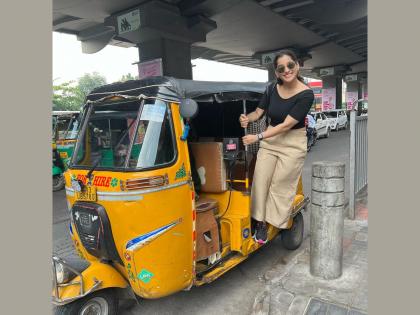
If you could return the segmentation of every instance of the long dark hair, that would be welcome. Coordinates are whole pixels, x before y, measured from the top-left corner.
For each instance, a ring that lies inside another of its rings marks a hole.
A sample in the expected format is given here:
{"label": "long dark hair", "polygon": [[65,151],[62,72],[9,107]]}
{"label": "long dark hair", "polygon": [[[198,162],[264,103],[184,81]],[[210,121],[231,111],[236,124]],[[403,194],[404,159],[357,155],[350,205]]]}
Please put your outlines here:
{"label": "long dark hair", "polygon": [[[278,52],[278,53],[275,57],[273,63],[274,69],[278,68],[277,67],[277,63],[278,59],[286,55],[290,57],[296,64],[299,64],[299,62],[297,57],[295,53],[291,50],[289,50],[285,49]],[[297,79],[303,83],[305,83],[304,78],[298,74],[297,77]],[[280,85],[284,84],[283,83],[283,81],[279,78],[277,78],[277,83]]]}

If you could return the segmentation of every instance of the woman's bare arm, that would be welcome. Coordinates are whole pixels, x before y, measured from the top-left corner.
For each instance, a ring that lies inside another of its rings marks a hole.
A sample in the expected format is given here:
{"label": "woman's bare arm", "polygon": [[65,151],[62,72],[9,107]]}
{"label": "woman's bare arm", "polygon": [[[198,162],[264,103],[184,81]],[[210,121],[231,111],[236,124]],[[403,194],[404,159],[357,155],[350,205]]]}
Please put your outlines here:
{"label": "woman's bare arm", "polygon": [[[281,123],[273,127],[268,129],[262,133],[264,139],[272,137],[283,132],[285,132],[289,130],[299,122],[297,120],[288,115],[283,123]],[[242,138],[245,145],[251,144],[257,141],[258,141],[258,135],[249,134],[251,135],[247,135]]]}
{"label": "woman's bare arm", "polygon": [[249,122],[253,122],[257,120],[263,115],[264,111],[264,110],[258,107],[257,107],[255,111],[252,112],[247,115],[241,114],[239,119],[240,123],[243,128],[246,128]]}
{"label": "woman's bare arm", "polygon": [[293,128],[298,122],[299,121],[295,119],[289,115],[287,115],[287,116],[283,123],[281,123],[263,132],[262,133],[264,139],[269,138],[276,135],[289,130]]}
{"label": "woman's bare arm", "polygon": [[258,107],[257,106],[256,110],[247,115],[249,122],[253,122],[258,120],[264,114],[264,110]]}

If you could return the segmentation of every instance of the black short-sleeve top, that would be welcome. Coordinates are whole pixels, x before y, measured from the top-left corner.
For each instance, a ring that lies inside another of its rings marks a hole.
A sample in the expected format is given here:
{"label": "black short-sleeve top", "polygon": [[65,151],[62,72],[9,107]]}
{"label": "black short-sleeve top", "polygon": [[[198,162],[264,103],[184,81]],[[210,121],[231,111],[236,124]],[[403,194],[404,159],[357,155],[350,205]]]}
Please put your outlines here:
{"label": "black short-sleeve top", "polygon": [[266,111],[267,116],[269,117],[271,126],[275,126],[283,122],[288,114],[299,122],[291,129],[298,129],[305,126],[305,118],[309,111],[314,101],[314,92],[310,89],[304,90],[289,98],[283,99],[279,94],[276,87],[270,86],[266,90],[259,103],[258,107]]}

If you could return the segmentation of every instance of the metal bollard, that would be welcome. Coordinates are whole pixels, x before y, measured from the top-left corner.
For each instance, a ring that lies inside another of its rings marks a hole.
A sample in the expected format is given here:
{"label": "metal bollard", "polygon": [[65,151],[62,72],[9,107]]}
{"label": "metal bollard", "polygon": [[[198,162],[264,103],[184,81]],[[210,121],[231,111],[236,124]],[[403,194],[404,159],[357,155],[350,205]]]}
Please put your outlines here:
{"label": "metal bollard", "polygon": [[310,228],[310,273],[315,276],[321,277],[326,280],[335,279],[341,276],[342,272],[343,246],[342,248],[343,238],[345,192],[344,188],[345,182],[345,164],[340,162],[321,161],[312,164],[312,186]]}

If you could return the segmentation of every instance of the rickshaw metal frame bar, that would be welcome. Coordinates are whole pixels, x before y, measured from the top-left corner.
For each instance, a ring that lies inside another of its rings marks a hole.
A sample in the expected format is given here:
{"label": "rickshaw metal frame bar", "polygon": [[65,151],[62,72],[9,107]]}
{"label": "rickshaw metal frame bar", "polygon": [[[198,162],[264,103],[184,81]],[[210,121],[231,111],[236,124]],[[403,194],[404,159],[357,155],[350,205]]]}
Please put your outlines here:
{"label": "rickshaw metal frame bar", "polygon": [[[156,85],[152,85],[140,87],[126,90],[120,91],[116,91],[111,93],[116,93],[127,92],[136,90],[145,89],[152,87],[160,87],[164,86],[165,87],[172,88],[172,86],[171,85],[155,84]],[[98,93],[92,93],[89,95],[95,95],[108,94],[111,92],[102,92]]]}
{"label": "rickshaw metal frame bar", "polygon": [[231,179],[226,179],[226,182],[236,182],[243,183],[247,183],[247,179],[243,180],[235,179],[229,180]]}
{"label": "rickshaw metal frame bar", "polygon": [[64,305],[74,301],[88,295],[93,292],[100,286],[102,282],[101,281],[97,281],[92,287],[92,288],[86,291],[81,295],[79,295],[75,297],[64,299],[60,299],[53,296],[53,300],[52,303],[59,306],[62,305]]}
{"label": "rickshaw metal frame bar", "polygon": [[[248,157],[248,153],[249,149],[248,145],[243,146],[245,147],[245,187],[248,192],[249,190],[249,172]],[[246,117],[246,100],[244,99],[242,100],[243,106],[243,113]],[[244,131],[245,137],[248,133],[247,134],[247,129],[245,126]]]}
{"label": "rickshaw metal frame bar", "polygon": [[[58,286],[59,287],[63,286],[60,284],[58,284],[57,279],[56,269],[55,267],[57,263],[59,263],[66,267],[75,274],[80,277],[80,282],[72,282],[74,285],[79,284],[80,284],[81,288],[80,289],[80,293],[83,294],[83,279],[82,274],[73,268],[62,259],[56,256],[54,256],[52,257],[53,261],[53,264],[54,278],[57,290],[56,292],[58,293]],[[57,298],[58,296],[58,294],[57,293]]]}
{"label": "rickshaw metal frame bar", "polygon": [[125,99],[126,100],[142,100],[155,99],[170,103],[178,103],[172,99],[166,99],[161,97],[155,96],[147,96],[143,94],[141,94],[137,96],[133,96],[121,94],[115,94],[113,93],[102,98],[94,101],[88,100],[86,103],[86,105],[102,103],[107,99],[113,97],[121,97]]}
{"label": "rickshaw metal frame bar", "polygon": [[[68,166],[73,165],[73,164],[76,158],[76,154],[74,154],[75,153],[79,151],[81,143],[81,141],[79,141],[79,137],[81,137],[81,135],[85,135],[83,133],[86,127],[85,125],[89,122],[85,121],[87,116],[90,115],[91,112],[93,108],[92,106],[88,106],[86,111],[85,108],[88,104],[87,102],[86,102],[83,107],[83,114],[81,119],[80,122],[79,130],[76,138],[76,142],[74,147],[73,155],[72,156],[69,164],[71,164]],[[84,123],[82,126],[82,122]]]}
{"label": "rickshaw metal frame bar", "polygon": [[310,201],[309,197],[305,197],[304,200],[299,203],[295,208],[299,209],[298,210],[290,214],[292,215],[289,215],[293,218],[294,217],[304,208],[306,208],[306,207],[310,202]]}
{"label": "rickshaw metal frame bar", "polygon": [[[135,129],[135,134],[133,135],[133,139],[131,139],[129,147],[128,152],[130,152],[130,155],[127,154],[126,160],[124,164],[124,168],[128,168],[129,163],[132,150],[134,143],[138,134],[138,128],[142,112],[143,112],[144,104],[145,102],[143,98],[141,101],[141,103],[138,112],[135,124],[134,131]],[[109,122],[110,124],[110,121]]]}
{"label": "rickshaw metal frame bar", "polygon": [[[84,291],[83,275],[79,272],[73,268],[61,258],[56,256],[52,256],[53,264],[53,283],[55,294],[56,295],[52,297],[53,301],[52,302],[57,305],[63,305],[85,296],[98,288],[102,282],[95,279],[95,283],[90,290]],[[78,277],[79,275],[80,281],[74,281],[61,284],[58,284],[57,280],[56,267],[57,262],[61,264],[72,272]],[[72,285],[80,285],[80,294],[75,297],[64,299],[59,299],[59,287],[66,287]]]}

